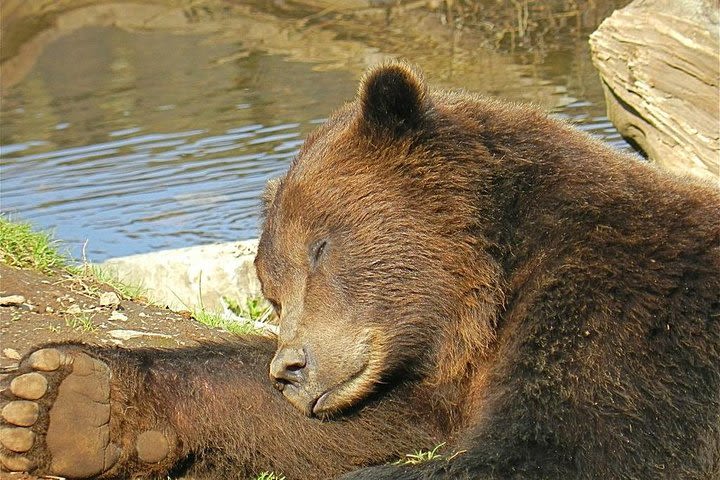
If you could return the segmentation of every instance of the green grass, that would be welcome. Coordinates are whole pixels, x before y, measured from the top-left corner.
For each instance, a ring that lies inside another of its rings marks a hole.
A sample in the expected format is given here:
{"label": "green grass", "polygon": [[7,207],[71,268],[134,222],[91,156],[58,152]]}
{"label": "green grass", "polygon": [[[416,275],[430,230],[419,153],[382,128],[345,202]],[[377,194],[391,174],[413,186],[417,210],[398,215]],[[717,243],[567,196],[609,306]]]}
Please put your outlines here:
{"label": "green grass", "polygon": [[283,475],[275,474],[274,472],[262,472],[253,480],[284,480],[287,478]]}
{"label": "green grass", "polygon": [[87,313],[83,312],[82,313],[71,316],[66,319],[66,325],[71,328],[78,331],[85,332],[94,332],[97,328],[92,319]]}
{"label": "green grass", "polygon": [[27,269],[34,269],[46,273],[66,267],[68,262],[65,257],[58,252],[58,243],[50,233],[33,231],[32,227],[29,223],[16,222],[0,216],[0,259],[10,266]]}
{"label": "green grass", "polygon": [[257,323],[264,324],[273,312],[272,308],[264,298],[260,297],[253,297],[247,298],[244,305],[234,299],[227,297],[222,298],[227,310],[238,318],[229,318],[222,314],[212,312],[204,308],[200,300],[200,307],[191,310],[192,315],[195,320],[207,326],[224,330],[238,335],[257,334],[264,333],[265,329]]}
{"label": "green grass", "polygon": [[60,245],[50,232],[34,231],[30,223],[14,221],[0,215],[0,261],[14,267],[36,270],[47,274],[60,271],[70,273],[74,280],[78,281],[89,294],[98,295],[102,292],[93,283],[105,284],[113,289],[122,297],[126,299],[136,299],[144,296],[145,290],[140,286],[132,285],[119,281],[115,275],[99,266],[90,264],[86,262],[80,265],[73,265],[71,260],[66,256],[60,253],[58,249]]}
{"label": "green grass", "polygon": [[224,318],[222,315],[211,312],[203,308],[202,308],[192,310],[192,317],[197,321],[209,327],[220,329],[239,335],[256,334],[262,333],[262,330],[255,326],[254,321],[244,322],[240,322]]}
{"label": "green grass", "polygon": [[[146,293],[146,289],[140,285],[129,284],[119,280],[116,274],[109,270],[93,264],[85,263],[80,266],[68,267],[67,269],[76,276],[80,278],[93,280],[95,282],[109,286],[118,293],[121,298],[131,300],[145,297]],[[91,286],[86,286],[90,293],[98,296],[101,292],[97,287]]]}
{"label": "green grass", "polygon": [[445,445],[444,441],[431,450],[423,450],[417,451],[411,454],[407,454],[404,458],[397,461],[393,464],[400,465],[415,465],[431,461],[439,460],[443,458],[443,455],[437,452]]}
{"label": "green grass", "polygon": [[264,298],[260,297],[250,297],[245,300],[245,305],[241,305],[237,300],[224,296],[223,299],[226,304],[228,309],[235,315],[254,321],[263,321],[267,319],[272,312],[272,308]]}

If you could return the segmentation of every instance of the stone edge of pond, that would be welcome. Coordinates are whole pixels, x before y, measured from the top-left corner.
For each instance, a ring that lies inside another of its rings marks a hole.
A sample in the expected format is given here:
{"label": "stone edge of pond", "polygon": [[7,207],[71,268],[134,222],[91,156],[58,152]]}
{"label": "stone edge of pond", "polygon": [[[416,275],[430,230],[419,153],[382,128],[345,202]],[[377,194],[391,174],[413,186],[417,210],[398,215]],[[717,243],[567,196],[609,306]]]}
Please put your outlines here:
{"label": "stone edge of pond", "polygon": [[201,308],[218,312],[223,310],[222,297],[227,297],[243,302],[246,298],[260,295],[260,285],[255,273],[253,262],[257,249],[257,239],[241,241],[201,245],[153,252],[109,259],[99,264],[101,268],[115,275],[123,283],[141,286],[149,300],[173,310],[190,310]]}

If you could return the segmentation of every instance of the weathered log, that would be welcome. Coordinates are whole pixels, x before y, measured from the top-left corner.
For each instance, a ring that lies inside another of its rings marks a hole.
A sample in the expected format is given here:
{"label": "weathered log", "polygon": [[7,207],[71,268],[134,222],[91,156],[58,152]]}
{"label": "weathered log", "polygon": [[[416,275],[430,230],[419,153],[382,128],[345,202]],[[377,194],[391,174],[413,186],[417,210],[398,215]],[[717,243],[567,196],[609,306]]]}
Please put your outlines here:
{"label": "weathered log", "polygon": [[716,181],[720,171],[720,59],[718,44],[720,31],[718,23],[718,0],[635,0],[626,7],[613,13],[590,37],[593,61],[600,74],[605,92],[608,116],[622,134],[634,142],[654,161],[673,170],[711,178]]}

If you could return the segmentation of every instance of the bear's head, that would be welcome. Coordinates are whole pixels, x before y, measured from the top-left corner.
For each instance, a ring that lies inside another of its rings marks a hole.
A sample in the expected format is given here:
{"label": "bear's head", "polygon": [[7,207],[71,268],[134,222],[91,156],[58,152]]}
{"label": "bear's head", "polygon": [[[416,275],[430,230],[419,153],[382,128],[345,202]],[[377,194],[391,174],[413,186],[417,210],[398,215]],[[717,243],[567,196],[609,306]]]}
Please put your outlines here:
{"label": "bear's head", "polygon": [[399,384],[421,380],[438,382],[460,374],[492,338],[495,309],[500,297],[493,260],[485,255],[478,227],[477,199],[482,175],[476,171],[471,135],[461,127],[463,105],[453,105],[453,98],[429,94],[420,75],[402,62],[371,68],[362,81],[357,99],[342,108],[308,138],[285,176],[269,183],[265,195],[265,219],[255,265],[266,297],[279,313],[278,349],[270,367],[270,376],[293,406],[308,415],[326,416],[357,405],[372,395]]}

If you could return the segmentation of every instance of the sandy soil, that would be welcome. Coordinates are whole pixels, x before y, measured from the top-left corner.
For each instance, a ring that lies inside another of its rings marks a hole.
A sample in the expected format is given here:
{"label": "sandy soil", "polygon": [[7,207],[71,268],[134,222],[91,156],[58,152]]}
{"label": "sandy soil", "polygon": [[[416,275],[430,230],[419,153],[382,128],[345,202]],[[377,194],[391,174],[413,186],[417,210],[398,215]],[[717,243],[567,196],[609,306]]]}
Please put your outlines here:
{"label": "sandy soil", "polygon": [[50,276],[29,270],[16,269],[0,263],[0,304],[3,297],[21,295],[25,302],[0,307],[0,369],[9,370],[31,347],[45,342],[75,340],[102,345],[174,347],[192,345],[203,340],[216,340],[228,338],[231,334],[206,327],[191,318],[189,312],[175,312],[140,301],[120,300],[119,304],[101,305],[101,293],[113,291],[108,285],[94,283],[63,273]]}

